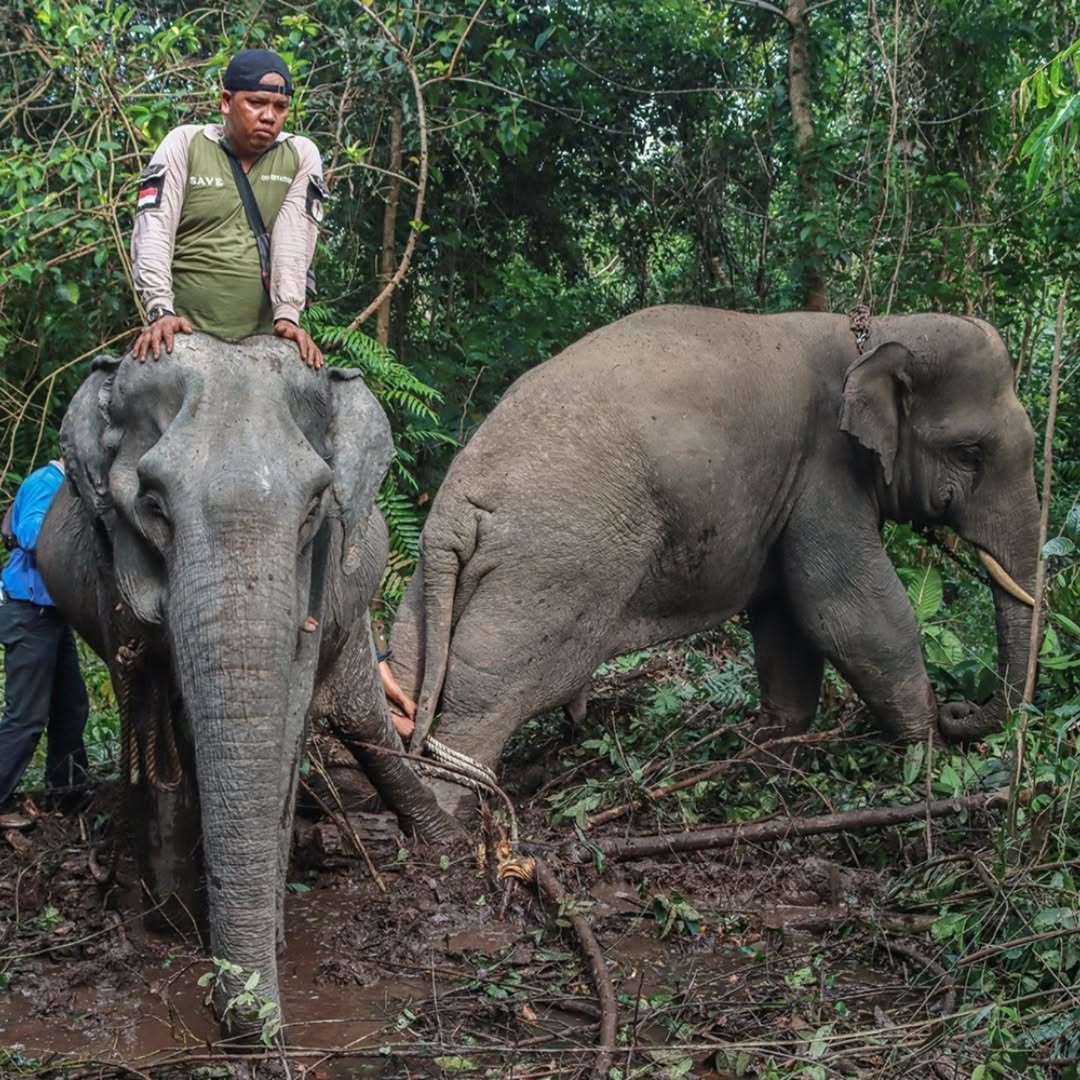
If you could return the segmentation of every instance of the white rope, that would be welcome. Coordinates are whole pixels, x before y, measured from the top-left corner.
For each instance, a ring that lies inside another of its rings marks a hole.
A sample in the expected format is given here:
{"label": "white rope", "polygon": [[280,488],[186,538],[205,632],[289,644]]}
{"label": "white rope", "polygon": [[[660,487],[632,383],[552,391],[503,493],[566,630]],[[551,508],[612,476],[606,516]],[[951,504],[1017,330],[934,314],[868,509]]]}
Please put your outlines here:
{"label": "white rope", "polygon": [[502,803],[508,813],[511,839],[517,841],[518,827],[512,802],[499,785],[493,771],[474,759],[428,737],[424,744],[423,753],[431,758],[431,762],[417,763],[417,769],[425,775],[467,787],[480,793],[490,794]]}

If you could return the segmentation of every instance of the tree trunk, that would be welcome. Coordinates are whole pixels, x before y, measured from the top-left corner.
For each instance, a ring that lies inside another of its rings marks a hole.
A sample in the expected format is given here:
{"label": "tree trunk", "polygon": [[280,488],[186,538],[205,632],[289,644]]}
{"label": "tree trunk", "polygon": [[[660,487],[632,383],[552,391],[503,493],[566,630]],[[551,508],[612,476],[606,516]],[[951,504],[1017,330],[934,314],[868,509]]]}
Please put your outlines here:
{"label": "tree trunk", "polygon": [[813,159],[815,148],[815,134],[812,110],[812,92],[809,47],[809,26],[806,0],[785,0],[784,16],[791,30],[788,61],[788,94],[794,133],[794,147],[799,190],[803,197],[803,210],[811,216],[811,227],[799,258],[802,282],[802,306],[809,311],[828,311],[824,258],[816,239],[818,231],[816,216],[819,206],[813,172]]}
{"label": "tree trunk", "polygon": [[[401,186],[400,176],[402,163],[402,131],[403,123],[402,108],[399,102],[395,102],[391,110],[390,144],[387,170],[391,173],[389,190],[384,212],[382,242],[378,278],[380,291],[390,282],[396,269],[395,244],[396,226]],[[387,296],[377,311],[376,337],[380,344],[388,345],[390,336],[391,296]]]}

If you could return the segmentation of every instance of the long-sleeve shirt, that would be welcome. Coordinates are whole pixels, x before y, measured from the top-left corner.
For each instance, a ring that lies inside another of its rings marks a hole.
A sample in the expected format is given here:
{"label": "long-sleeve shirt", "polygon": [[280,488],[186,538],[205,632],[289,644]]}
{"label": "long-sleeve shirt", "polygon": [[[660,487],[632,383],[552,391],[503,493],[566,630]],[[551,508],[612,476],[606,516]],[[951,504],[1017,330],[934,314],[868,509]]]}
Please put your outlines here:
{"label": "long-sleeve shirt", "polygon": [[11,528],[18,545],[11,553],[0,575],[4,590],[8,597],[42,606],[53,606],[53,601],[37,568],[36,551],[38,538],[45,515],[64,478],[64,471],[61,462],[54,461],[31,473],[18,488],[12,509]]}
{"label": "long-sleeve shirt", "polygon": [[326,193],[320,155],[312,140],[285,132],[252,166],[247,175],[271,240],[270,292],[267,299],[259,270],[258,252],[222,142],[221,125],[184,125],[167,133],[140,179],[131,250],[135,285],[145,308],[163,307],[190,318],[194,327],[233,341],[252,333],[268,333],[279,317],[297,322],[305,304],[306,275],[313,256]]}

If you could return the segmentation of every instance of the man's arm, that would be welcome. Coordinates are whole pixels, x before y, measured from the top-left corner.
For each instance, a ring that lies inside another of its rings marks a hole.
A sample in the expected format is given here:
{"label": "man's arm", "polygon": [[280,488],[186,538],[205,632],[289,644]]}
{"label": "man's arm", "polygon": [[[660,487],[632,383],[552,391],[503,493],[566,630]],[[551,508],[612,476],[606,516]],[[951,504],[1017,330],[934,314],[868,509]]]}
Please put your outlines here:
{"label": "man's arm", "polygon": [[28,477],[17,493],[12,518],[13,531],[20,548],[28,552],[34,552],[45,515],[62,481],[62,475],[54,468],[48,467]]}
{"label": "man's arm", "polygon": [[317,148],[311,140],[301,136],[292,136],[292,143],[298,155],[297,171],[275,220],[271,236],[271,286],[270,297],[274,321],[285,318],[297,324],[306,302],[306,275],[313,258],[327,190],[322,175],[322,162]]}
{"label": "man's arm", "polygon": [[294,341],[304,362],[316,370],[323,365],[323,355],[307,333],[298,324],[306,299],[306,276],[313,257],[325,199],[328,193],[323,179],[321,158],[313,141],[294,135],[293,144],[298,155],[297,172],[275,220],[271,236],[271,279],[270,294],[275,334]]}
{"label": "man's arm", "polygon": [[172,310],[174,306],[172,266],[176,232],[183,205],[187,174],[190,141],[200,129],[195,125],[185,125],[170,131],[161,142],[139,179],[131,252],[134,283],[145,310],[162,307]]}
{"label": "man's arm", "polygon": [[139,179],[131,252],[135,286],[146,313],[168,311],[144,328],[132,347],[133,354],[142,363],[151,352],[155,361],[159,358],[162,345],[171,354],[176,332],[191,333],[192,327],[187,319],[173,314],[174,302],[172,265],[177,227],[182,210],[187,179],[189,146],[200,130],[197,125],[186,125],[169,131]]}

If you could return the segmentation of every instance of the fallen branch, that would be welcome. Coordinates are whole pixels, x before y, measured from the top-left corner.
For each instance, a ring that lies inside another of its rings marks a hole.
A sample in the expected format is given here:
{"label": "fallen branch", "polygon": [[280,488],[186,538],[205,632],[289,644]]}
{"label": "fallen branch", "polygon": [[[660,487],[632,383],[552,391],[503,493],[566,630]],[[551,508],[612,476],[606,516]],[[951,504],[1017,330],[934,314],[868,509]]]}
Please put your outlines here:
{"label": "fallen branch", "polygon": [[809,733],[772,739],[760,744],[752,744],[732,758],[717,762],[682,780],[653,788],[639,798],[596,814],[586,820],[585,828],[590,829],[631,814],[650,802],[654,802],[676,792],[690,788],[697,784],[714,778],[731,770],[736,766],[762,753],[768,753],[787,746],[812,744],[828,741],[843,733],[843,728],[837,727],[821,733]]}
{"label": "fallen branch", "polygon": [[1056,939],[1080,933],[1080,927],[1070,927],[1042,933],[1032,934],[1001,943],[986,946],[967,956],[959,959],[954,966],[959,967],[968,966],[995,955],[1023,946]]}
{"label": "fallen branch", "polygon": [[927,956],[911,943],[901,942],[887,936],[877,944],[891,954],[895,954],[909,959],[921,966],[941,980],[945,995],[942,1001],[941,1014],[943,1018],[951,1015],[955,1010],[957,993],[955,984],[946,970],[941,964]]}
{"label": "fallen branch", "polygon": [[[626,838],[604,837],[590,840],[586,846],[574,844],[568,858],[579,864],[591,862],[597,850],[608,860],[631,859],[666,854],[718,849],[751,842],[763,843],[795,837],[847,832],[891,826],[917,820],[950,816],[964,812],[994,809],[1008,804],[1010,788],[1006,787],[988,793],[895,807],[867,808],[806,817],[784,818],[722,826],[679,833]],[[1031,792],[1026,790],[1017,795],[1022,802],[1030,798]]]}
{"label": "fallen branch", "polygon": [[614,1057],[618,1015],[614,991],[601,949],[587,920],[582,916],[573,912],[567,896],[552,871],[541,860],[535,859],[535,880],[541,891],[553,903],[561,907],[577,937],[582,953],[587,960],[601,1009],[601,1014],[596,1052],[592,1072],[593,1080],[606,1080]]}

